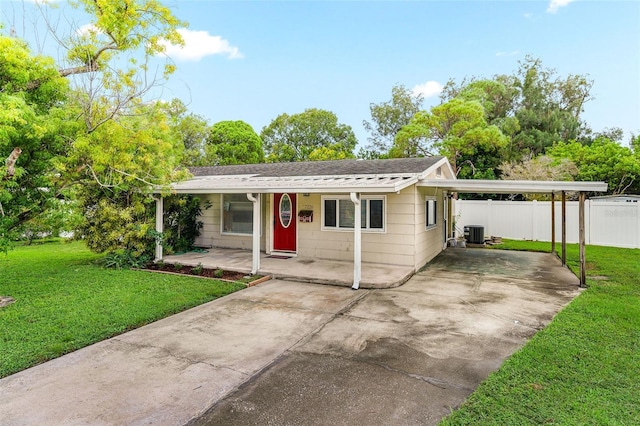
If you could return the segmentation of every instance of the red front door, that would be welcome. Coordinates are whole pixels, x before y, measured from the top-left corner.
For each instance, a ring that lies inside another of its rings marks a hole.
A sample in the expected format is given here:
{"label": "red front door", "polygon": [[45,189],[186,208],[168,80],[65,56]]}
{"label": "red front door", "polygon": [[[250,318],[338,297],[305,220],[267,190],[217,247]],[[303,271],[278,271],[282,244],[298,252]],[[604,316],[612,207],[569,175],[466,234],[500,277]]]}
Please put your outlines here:
{"label": "red front door", "polygon": [[296,225],[297,223],[296,194],[284,193],[286,194],[274,194],[274,224],[273,247],[273,251],[290,251],[295,252],[297,248],[296,243]]}

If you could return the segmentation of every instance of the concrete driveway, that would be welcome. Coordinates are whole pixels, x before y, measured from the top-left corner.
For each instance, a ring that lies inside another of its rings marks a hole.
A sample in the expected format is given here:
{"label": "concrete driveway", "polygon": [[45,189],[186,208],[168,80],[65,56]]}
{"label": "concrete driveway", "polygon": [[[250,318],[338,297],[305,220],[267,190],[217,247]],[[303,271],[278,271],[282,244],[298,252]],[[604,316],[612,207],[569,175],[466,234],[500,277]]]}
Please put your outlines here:
{"label": "concrete driveway", "polygon": [[346,288],[275,280],[242,291],[0,380],[0,409],[3,424],[223,424],[227,425],[404,424],[433,424],[461,403],[483,379],[541,328],[579,292],[577,278],[559,264],[558,258],[545,254],[460,249],[447,251],[404,285],[394,289],[353,291]]}

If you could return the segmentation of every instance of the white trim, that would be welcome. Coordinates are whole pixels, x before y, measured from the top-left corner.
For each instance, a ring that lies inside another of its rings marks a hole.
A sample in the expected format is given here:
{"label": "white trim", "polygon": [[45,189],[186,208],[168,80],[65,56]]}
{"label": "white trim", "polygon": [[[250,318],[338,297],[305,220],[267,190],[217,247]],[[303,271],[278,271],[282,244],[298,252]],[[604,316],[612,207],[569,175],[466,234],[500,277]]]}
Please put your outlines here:
{"label": "white trim", "polygon": [[[425,231],[429,231],[438,227],[438,223],[437,219],[438,213],[437,209],[438,201],[437,196],[425,196],[423,203],[425,208]],[[434,224],[429,225],[428,220],[429,215],[428,208],[428,201],[435,201],[434,210],[435,215],[434,220]]]}
{"label": "white trim", "polygon": [[[347,195],[352,192],[371,193],[381,193],[398,192],[418,182],[419,174],[406,174],[380,175],[319,176],[271,177],[259,177],[239,175],[209,176],[198,177],[185,181],[172,184],[170,188],[172,192],[193,194],[210,193],[342,193]],[[156,192],[161,192],[163,188],[156,188]]]}
{"label": "white trim", "polygon": [[545,193],[565,191],[568,192],[583,191],[594,192],[605,192],[607,189],[607,183],[603,182],[587,181],[553,181],[493,180],[453,179],[423,179],[417,183],[417,187],[435,187],[457,192],[486,193],[516,193],[520,194],[531,193]]}
{"label": "white trim", "polygon": [[[283,193],[280,200],[278,207],[278,219],[282,228],[287,229],[291,226],[293,220],[294,220],[296,212],[293,212],[293,208],[291,198],[288,193]],[[285,197],[289,200],[290,208],[290,213],[289,222],[285,226],[282,220],[282,203]]]}
{"label": "white trim", "polygon": [[[325,200],[350,200],[350,196],[344,195],[321,195],[321,214],[320,218],[321,222],[321,231],[325,232],[353,232],[354,227],[325,227]],[[383,205],[383,221],[382,228],[372,228],[366,227],[360,229],[364,233],[378,233],[387,234],[387,195],[370,195],[364,196],[360,195],[360,200],[361,202],[373,200],[381,200]],[[366,214],[366,222],[370,223],[370,207],[367,207]],[[339,203],[336,203],[336,208],[339,209]],[[339,211],[337,210],[335,214],[339,215]],[[370,206],[368,202],[366,206]]]}
{"label": "white trim", "polygon": [[[247,200],[246,202],[252,204],[252,213],[253,211],[253,204],[246,197],[247,193],[237,192],[232,193],[220,193],[220,234],[226,236],[253,237],[253,231],[246,233],[227,231],[224,230],[224,195],[242,195]],[[262,230],[260,227],[260,236],[262,236]],[[253,224],[253,218],[252,221]]]}

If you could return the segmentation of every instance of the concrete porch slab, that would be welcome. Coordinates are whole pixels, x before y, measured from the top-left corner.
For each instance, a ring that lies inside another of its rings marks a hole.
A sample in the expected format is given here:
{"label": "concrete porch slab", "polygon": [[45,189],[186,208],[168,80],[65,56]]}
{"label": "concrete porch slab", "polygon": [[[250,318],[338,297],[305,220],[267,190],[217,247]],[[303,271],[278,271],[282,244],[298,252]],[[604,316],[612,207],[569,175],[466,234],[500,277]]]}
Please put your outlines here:
{"label": "concrete porch slab", "polygon": [[[350,287],[353,283],[353,260],[333,260],[299,257],[283,258],[279,256],[274,258],[261,252],[261,257],[259,275],[270,275],[274,278],[302,282],[333,285]],[[243,249],[217,248],[209,248],[206,253],[191,252],[183,254],[165,256],[162,260],[168,263],[178,263],[189,266],[194,266],[201,264],[206,268],[215,268],[250,273],[252,264],[252,251]],[[400,286],[408,280],[414,273],[414,268],[407,266],[389,265],[363,262],[360,288],[371,289],[391,288]]]}

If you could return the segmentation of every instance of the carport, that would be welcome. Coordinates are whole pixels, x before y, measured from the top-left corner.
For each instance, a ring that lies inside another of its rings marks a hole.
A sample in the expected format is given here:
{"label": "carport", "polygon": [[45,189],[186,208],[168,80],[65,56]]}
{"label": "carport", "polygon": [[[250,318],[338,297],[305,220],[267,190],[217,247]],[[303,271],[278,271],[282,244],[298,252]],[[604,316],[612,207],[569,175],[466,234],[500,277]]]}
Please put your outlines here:
{"label": "carport", "polygon": [[551,194],[551,252],[557,255],[556,248],[555,223],[555,201],[556,194],[560,194],[561,202],[561,256],[562,265],[566,267],[566,197],[568,192],[577,192],[579,196],[579,223],[580,287],[585,287],[586,282],[585,225],[584,203],[587,192],[606,192],[608,185],[604,182],[546,181],[500,180],[472,180],[459,179],[455,180],[424,180],[416,185],[421,186],[437,187],[451,192],[464,193],[519,194]]}

